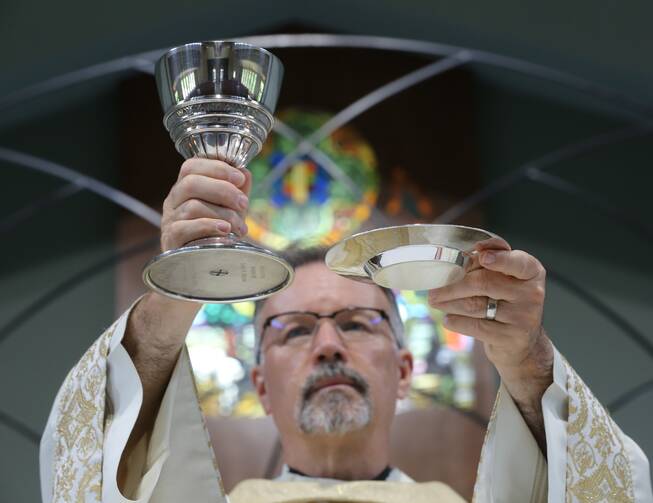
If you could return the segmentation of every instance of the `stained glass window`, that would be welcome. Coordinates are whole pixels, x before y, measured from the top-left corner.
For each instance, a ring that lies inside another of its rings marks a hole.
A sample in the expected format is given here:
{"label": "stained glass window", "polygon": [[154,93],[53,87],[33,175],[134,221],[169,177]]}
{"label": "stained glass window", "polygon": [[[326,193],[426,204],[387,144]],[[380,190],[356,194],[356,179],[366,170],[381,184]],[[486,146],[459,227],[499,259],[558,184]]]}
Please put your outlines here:
{"label": "stained glass window", "polygon": [[475,398],[474,392],[475,376],[472,358],[473,338],[446,329],[442,323],[442,313],[428,306],[427,292],[401,291],[397,296],[401,316],[405,327],[406,345],[413,355],[414,361],[413,377],[410,398],[401,406],[407,408],[428,406],[433,402],[442,402],[462,408],[472,408]]}
{"label": "stained glass window", "polygon": [[[282,249],[293,243],[303,246],[332,244],[358,230],[361,224],[368,219],[376,203],[379,189],[379,181],[376,156],[372,147],[350,125],[337,130],[318,144],[319,150],[328,156],[342,173],[358,188],[358,192],[352,191],[342,177],[333,177],[327,166],[306,155],[300,157],[266,191],[253,191],[247,223],[250,237],[271,248]],[[253,178],[253,187],[259,186],[277,164],[297,147],[298,142],[272,132],[261,153],[249,165]],[[303,136],[310,135],[331,118],[330,114],[292,109],[288,109],[277,114],[281,121]]]}

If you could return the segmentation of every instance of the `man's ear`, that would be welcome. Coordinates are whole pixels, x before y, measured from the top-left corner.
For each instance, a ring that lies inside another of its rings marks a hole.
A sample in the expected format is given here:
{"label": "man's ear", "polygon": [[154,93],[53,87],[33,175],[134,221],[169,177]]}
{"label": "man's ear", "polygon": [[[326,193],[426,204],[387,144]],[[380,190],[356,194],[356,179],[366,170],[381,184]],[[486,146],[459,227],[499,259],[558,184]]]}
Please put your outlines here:
{"label": "man's ear", "polygon": [[397,395],[399,399],[403,399],[407,397],[410,390],[413,368],[413,357],[409,350],[405,349],[400,349],[397,355],[399,367],[399,382]]}
{"label": "man's ear", "polygon": [[269,397],[263,376],[263,373],[260,365],[256,365],[252,370],[250,375],[252,383],[256,391],[260,401],[267,415],[271,414],[271,409],[269,401]]}

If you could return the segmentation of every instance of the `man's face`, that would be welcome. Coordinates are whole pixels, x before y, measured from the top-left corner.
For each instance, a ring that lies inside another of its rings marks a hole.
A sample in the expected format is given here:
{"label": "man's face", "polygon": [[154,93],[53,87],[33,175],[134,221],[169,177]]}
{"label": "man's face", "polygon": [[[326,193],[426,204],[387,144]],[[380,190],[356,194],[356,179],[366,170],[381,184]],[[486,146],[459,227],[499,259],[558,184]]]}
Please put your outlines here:
{"label": "man's face", "polygon": [[[302,434],[312,435],[337,434],[380,428],[388,431],[394,415],[396,399],[404,397],[408,390],[412,368],[412,359],[407,350],[398,349],[388,321],[382,321],[373,336],[359,337],[348,337],[347,332],[341,333],[331,319],[323,318],[319,323],[314,336],[303,338],[300,343],[278,345],[268,330],[262,335],[262,363],[251,374],[262,403],[267,413],[272,414],[282,436]],[[317,262],[298,267],[293,284],[289,288],[267,300],[260,311],[257,322],[262,324],[268,317],[291,311],[310,311],[320,314],[330,314],[343,308],[364,307],[381,309],[390,315],[392,311],[389,301],[378,287],[345,279],[332,272],[322,263]]]}

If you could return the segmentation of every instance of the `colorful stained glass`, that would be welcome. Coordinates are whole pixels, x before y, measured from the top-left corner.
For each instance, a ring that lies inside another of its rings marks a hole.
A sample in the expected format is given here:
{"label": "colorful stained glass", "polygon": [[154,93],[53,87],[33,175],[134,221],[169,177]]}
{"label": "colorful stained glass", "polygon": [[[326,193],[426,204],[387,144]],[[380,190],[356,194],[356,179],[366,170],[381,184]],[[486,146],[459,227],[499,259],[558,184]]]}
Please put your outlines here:
{"label": "colorful stained glass", "polygon": [[427,292],[402,291],[397,296],[400,314],[404,323],[406,344],[414,358],[413,379],[409,401],[401,407],[418,407],[430,405],[434,401],[447,403],[462,408],[470,408],[474,405],[475,395],[474,391],[475,373],[472,360],[473,338],[446,329],[442,323],[443,316],[441,312],[430,307],[428,303]]}
{"label": "colorful stained glass", "polygon": [[[369,218],[377,200],[379,189],[379,181],[376,156],[371,146],[349,125],[337,130],[318,144],[317,148],[329,157],[343,174],[351,180],[359,192],[352,191],[342,179],[333,177],[328,168],[308,155],[301,156],[288,169],[265,193],[252,192],[247,222],[250,237],[271,248],[282,249],[290,245],[309,246],[332,244],[353,233]],[[249,165],[253,180],[253,186],[257,187],[283,158],[297,147],[298,143],[273,131],[264,146],[262,151]],[[317,130],[331,118],[330,114],[296,109],[288,109],[277,114],[281,121],[305,137]]]}
{"label": "colorful stained glass", "polygon": [[436,208],[434,204],[433,196],[428,193],[423,185],[411,180],[408,170],[400,166],[394,166],[390,172],[388,181],[384,185],[384,198],[379,203],[385,214],[398,220],[412,222],[431,222],[436,216]]}

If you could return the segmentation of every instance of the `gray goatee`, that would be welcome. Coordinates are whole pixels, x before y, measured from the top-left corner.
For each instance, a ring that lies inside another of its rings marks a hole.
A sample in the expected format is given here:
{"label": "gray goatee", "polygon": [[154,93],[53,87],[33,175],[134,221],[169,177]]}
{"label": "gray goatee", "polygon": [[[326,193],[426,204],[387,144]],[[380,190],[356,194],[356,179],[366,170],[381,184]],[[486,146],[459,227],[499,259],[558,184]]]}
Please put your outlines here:
{"label": "gray goatee", "polygon": [[[302,399],[296,413],[298,423],[301,430],[308,434],[343,434],[363,428],[370,423],[372,416],[372,406],[368,391],[369,386],[362,376],[354,370],[337,361],[326,363],[317,368],[308,378],[302,390]],[[358,393],[353,397],[351,393],[338,389],[327,389],[317,394],[316,386],[321,379],[340,377],[347,379]]]}

